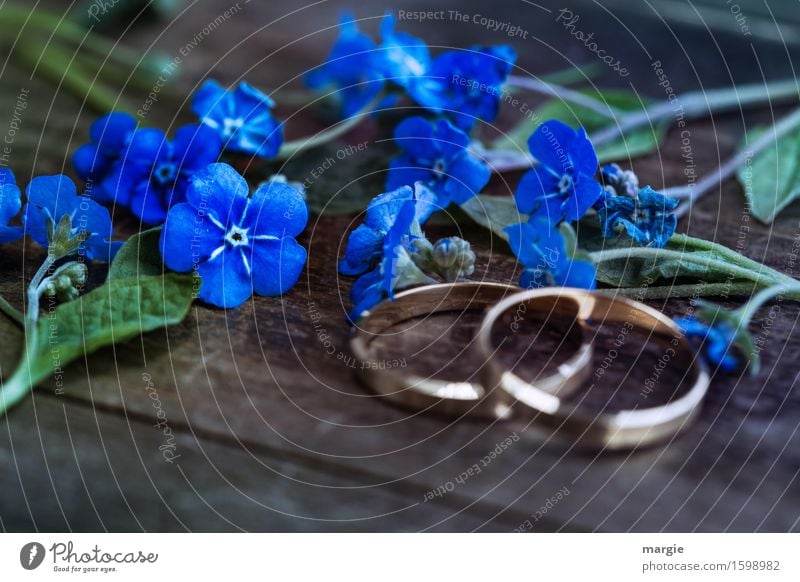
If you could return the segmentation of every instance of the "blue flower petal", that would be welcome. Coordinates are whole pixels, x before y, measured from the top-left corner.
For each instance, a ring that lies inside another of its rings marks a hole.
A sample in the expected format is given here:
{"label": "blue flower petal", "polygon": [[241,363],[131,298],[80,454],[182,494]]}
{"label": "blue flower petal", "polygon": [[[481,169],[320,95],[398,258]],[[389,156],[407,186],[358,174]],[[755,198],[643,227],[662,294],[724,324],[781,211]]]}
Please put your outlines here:
{"label": "blue flower petal", "polygon": [[216,249],[224,245],[224,232],[216,225],[211,222],[205,214],[192,207],[187,203],[174,205],[168,214],[160,235],[160,248],[164,263],[169,269],[178,272],[188,272],[201,262],[206,261]]}
{"label": "blue flower petal", "polygon": [[577,135],[574,130],[562,122],[555,120],[550,120],[540,125],[533,133],[529,139],[528,143],[531,154],[543,165],[553,171],[560,176],[574,169],[570,154]]}
{"label": "blue flower petal", "polygon": [[210,215],[224,226],[229,224],[231,219],[236,220],[242,216],[248,200],[249,187],[244,178],[229,165],[224,163],[211,164],[194,174],[186,195],[188,203],[197,210],[201,210]]}
{"label": "blue flower petal", "polygon": [[108,155],[116,155],[121,149],[125,147],[131,134],[135,129],[137,125],[135,119],[129,114],[121,112],[112,112],[95,120],[90,127],[90,140],[104,153]]}
{"label": "blue flower petal", "polygon": [[597,171],[599,165],[597,156],[593,146],[588,138],[584,129],[580,128],[572,144],[571,157],[576,173],[594,176]]}
{"label": "blue flower petal", "polygon": [[579,260],[571,260],[562,265],[559,271],[559,284],[568,287],[587,289],[594,289],[596,286],[596,270],[593,264],[587,261]]}
{"label": "blue flower petal", "polygon": [[563,202],[562,211],[563,217],[569,221],[577,221],[591,208],[599,198],[603,191],[602,187],[596,180],[582,176],[578,176],[571,191]]}
{"label": "blue flower petal", "polygon": [[372,200],[368,206],[366,213],[365,223],[372,228],[381,232],[386,233],[394,223],[404,203],[414,198],[414,190],[409,186],[404,186],[379,195]]}
{"label": "blue flower petal", "polygon": [[275,296],[284,294],[295,285],[305,265],[307,254],[305,249],[292,238],[286,237],[278,240],[259,240],[254,243],[251,254],[246,254],[252,265],[253,289],[256,294],[263,296]]}
{"label": "blue flower petal", "polygon": [[209,115],[218,105],[225,93],[225,89],[216,81],[212,79],[207,79],[194,94],[192,98],[192,110],[201,120]]}
{"label": "blue flower petal", "polygon": [[381,33],[382,43],[375,52],[371,54],[371,61],[384,77],[401,86],[407,86],[410,81],[425,74],[430,66],[431,60],[427,44],[423,41],[405,33],[398,33],[394,32],[395,20],[393,14],[387,13],[381,24]]}
{"label": "blue flower petal", "polygon": [[450,177],[445,184],[445,191],[451,200],[457,204],[462,204],[476,195],[488,184],[492,173],[487,166],[481,161],[467,153],[463,153],[452,161],[448,168]]}
{"label": "blue flower petal", "polygon": [[19,187],[14,183],[0,183],[0,225],[4,226],[8,224],[12,219],[18,215],[21,208],[21,193]]}
{"label": "blue flower petal", "polygon": [[349,236],[345,256],[339,263],[339,273],[348,276],[360,275],[370,269],[373,262],[380,254],[385,234],[374,229],[362,223]]}
{"label": "blue flower petal", "polygon": [[308,222],[308,211],[304,199],[296,189],[286,183],[270,182],[260,186],[249,201],[242,225],[250,229],[250,236],[296,236],[303,232]]}
{"label": "blue flower petal", "polygon": [[[542,212],[547,215],[546,209],[542,209],[549,194],[555,191],[558,183],[558,178],[551,173],[548,169],[537,165],[522,176],[515,192],[515,199],[517,207],[521,213],[530,214],[536,212]],[[555,220],[558,217],[552,214],[551,219]],[[558,204],[560,207],[560,200]]]}
{"label": "blue flower petal", "polygon": [[434,181],[437,178],[429,167],[420,167],[414,158],[403,155],[390,160],[385,187],[388,191],[395,190],[404,186],[412,187],[417,181],[428,182]]}
{"label": "blue flower petal", "polygon": [[214,306],[225,308],[234,308],[239,306],[251,297],[253,289],[251,277],[247,271],[243,257],[240,249],[228,248],[212,259],[199,263],[197,271],[201,278],[201,285],[198,297],[202,300]]}
{"label": "blue flower petal", "polygon": [[432,164],[441,154],[441,147],[437,140],[436,131],[433,125],[427,120],[418,116],[414,116],[405,119],[396,126],[393,136],[396,145],[409,153],[413,152],[413,157],[418,160],[423,160]]}
{"label": "blue flower petal", "polygon": [[151,164],[156,160],[169,154],[170,144],[164,132],[160,130],[152,128],[143,128],[134,132],[130,138],[130,142],[127,148],[123,153],[123,157],[126,163],[130,162]]}
{"label": "blue flower petal", "polygon": [[216,133],[208,127],[200,125],[186,125],[178,128],[175,133],[173,144],[176,158],[175,162],[181,172],[191,172],[201,169],[217,160],[222,149],[222,145]]}

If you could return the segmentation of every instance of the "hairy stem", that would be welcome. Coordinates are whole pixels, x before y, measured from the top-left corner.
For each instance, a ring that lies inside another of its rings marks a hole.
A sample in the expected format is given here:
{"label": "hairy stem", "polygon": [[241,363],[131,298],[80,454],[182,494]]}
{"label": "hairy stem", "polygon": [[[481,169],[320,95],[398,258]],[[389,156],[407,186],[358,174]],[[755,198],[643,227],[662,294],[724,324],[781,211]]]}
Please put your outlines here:
{"label": "hairy stem", "polygon": [[781,284],[769,287],[762,290],[754,296],[743,306],[737,310],[736,315],[739,319],[741,328],[746,329],[757,310],[766,302],[780,295],[790,299],[798,299],[800,296],[800,283],[792,284]]}
{"label": "hairy stem", "polygon": [[28,287],[26,309],[24,321],[25,333],[25,349],[16,370],[0,389],[0,416],[6,414],[8,410],[14,406],[31,391],[32,387],[30,363],[29,355],[36,346],[38,339],[38,333],[39,303],[44,279],[56,260],[54,255],[48,254],[46,259],[32,278]]}
{"label": "hairy stem", "polygon": [[4,297],[0,296],[0,310],[2,312],[16,323],[22,327],[24,327],[25,318],[23,313],[19,310],[11,305]]}
{"label": "hairy stem", "polygon": [[621,112],[614,108],[606,102],[595,99],[579,91],[561,86],[542,80],[526,77],[510,75],[507,82],[510,86],[517,87],[540,93],[566,101],[590,110],[610,119],[614,119],[621,115]]}
{"label": "hairy stem", "polygon": [[311,149],[326,144],[351,130],[360,123],[364,117],[372,113],[383,98],[385,93],[381,92],[359,111],[346,119],[339,122],[334,125],[311,136],[300,138],[289,142],[285,142],[281,147],[275,159],[280,160],[286,160],[305,150]]}

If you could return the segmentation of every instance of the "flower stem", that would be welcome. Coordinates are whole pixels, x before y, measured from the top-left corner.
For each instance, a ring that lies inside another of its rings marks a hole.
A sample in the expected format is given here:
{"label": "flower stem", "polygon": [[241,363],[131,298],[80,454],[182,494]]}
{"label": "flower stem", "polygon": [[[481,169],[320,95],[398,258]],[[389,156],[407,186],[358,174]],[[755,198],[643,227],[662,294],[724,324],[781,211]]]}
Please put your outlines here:
{"label": "flower stem", "polygon": [[688,118],[703,117],[711,113],[757,105],[764,103],[792,99],[796,100],[800,94],[797,79],[787,79],[766,84],[753,84],[734,87],[693,92],[680,96],[675,103],[668,100],[659,102],[641,111],[629,114],[618,124],[594,134],[591,138],[595,147],[613,140],[630,130],[664,120],[681,113]]}
{"label": "flower stem", "polygon": [[675,198],[685,198],[686,202],[678,207],[675,213],[679,218],[688,212],[696,201],[719,184],[731,176],[744,164],[750,159],[776,142],[784,136],[800,127],[800,108],[780,120],[766,132],[755,140],[750,148],[738,152],[717,169],[696,183],[678,187],[669,188],[663,191],[665,195]]}
{"label": "flower stem", "polygon": [[0,311],[1,311],[16,323],[24,328],[24,314],[19,310],[11,305],[4,297],[0,296]]}
{"label": "flower stem", "polygon": [[55,256],[50,253],[32,278],[28,287],[26,310],[24,319],[25,337],[25,348],[17,368],[8,380],[3,383],[0,389],[0,416],[6,414],[8,410],[14,406],[31,391],[33,384],[32,380],[30,356],[37,344],[38,336],[39,300],[40,301],[43,280],[56,260]]}
{"label": "flower stem", "polygon": [[314,135],[297,139],[289,142],[285,142],[281,147],[275,159],[280,160],[286,160],[306,150],[315,148],[330,142],[349,131],[360,123],[364,117],[372,113],[383,98],[385,93],[381,92],[360,110],[346,119],[340,121],[332,126],[321,131]]}
{"label": "flower stem", "polygon": [[740,322],[740,326],[744,329],[746,329],[755,313],[764,303],[780,295],[784,295],[791,299],[798,299],[800,296],[800,283],[792,284],[779,284],[762,290],[751,298],[749,301],[734,313]]}
{"label": "flower stem", "polygon": [[521,88],[551,96],[576,105],[583,107],[610,119],[616,119],[621,113],[621,112],[605,102],[591,97],[582,92],[542,80],[533,78],[510,75],[507,81],[508,85]]}

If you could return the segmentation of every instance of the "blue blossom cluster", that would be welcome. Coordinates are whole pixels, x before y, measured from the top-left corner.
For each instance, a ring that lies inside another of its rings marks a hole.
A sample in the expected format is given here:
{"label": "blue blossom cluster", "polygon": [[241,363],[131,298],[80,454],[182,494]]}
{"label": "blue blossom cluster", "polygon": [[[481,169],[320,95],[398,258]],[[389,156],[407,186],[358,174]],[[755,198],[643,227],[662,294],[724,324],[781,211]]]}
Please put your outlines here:
{"label": "blue blossom cluster", "polygon": [[363,313],[384,299],[392,299],[396,289],[408,286],[436,282],[432,278],[422,272],[413,260],[413,256],[416,252],[416,242],[424,240],[421,225],[435,209],[435,194],[419,182],[415,187],[403,186],[375,197],[367,207],[364,222],[350,234],[345,254],[339,265],[339,272],[344,275],[359,276],[351,290],[351,299],[355,306],[348,316],[351,322],[357,321]]}
{"label": "blue blossom cluster", "polygon": [[432,57],[425,41],[395,30],[395,18],[390,14],[384,16],[380,29],[380,43],[359,30],[353,16],[349,13],[342,16],[339,35],[326,61],[307,76],[307,84],[314,89],[332,88],[339,102],[342,115],[348,117],[361,110],[378,96],[387,85],[397,88],[413,99],[417,104],[438,115],[444,115],[462,130],[469,131],[479,120],[491,123],[496,117],[502,95],[502,88],[516,60],[516,53],[508,46],[481,47],[477,46],[462,50],[451,50]]}
{"label": "blue blossom cluster", "polygon": [[442,117],[432,122],[415,115],[404,120],[395,128],[394,141],[402,153],[391,161],[386,184],[387,191],[422,182],[436,194],[438,208],[443,209],[451,203],[462,204],[480,192],[488,183],[491,173],[487,165],[469,150],[469,136]]}
{"label": "blue blossom cluster", "polygon": [[515,193],[516,206],[520,212],[529,215],[528,223],[508,227],[509,244],[523,266],[523,272],[520,283],[523,287],[538,287],[556,284],[590,289],[595,287],[595,270],[591,263],[573,257],[558,227],[559,223],[578,221],[593,206],[602,194],[603,188],[595,178],[598,166],[597,155],[583,128],[577,131],[558,121],[552,120],[540,125],[531,136],[528,143],[531,153],[539,163],[522,177]]}
{"label": "blue blossom cluster", "polygon": [[610,237],[621,232],[626,233],[636,244],[663,248],[675,232],[677,225],[677,219],[674,213],[679,201],[658,193],[649,186],[639,189],[637,176],[632,171],[624,171],[614,163],[601,167],[601,178],[605,186],[603,193],[593,205],[598,214],[604,236]]}
{"label": "blue blossom cluster", "polygon": [[[22,208],[21,193],[12,170],[0,167],[0,243],[12,242],[27,235],[44,248],[49,248],[53,240],[53,233],[63,220],[68,219],[69,238],[76,238],[82,233],[83,239],[74,251],[88,260],[110,261],[122,243],[111,241],[113,232],[109,211],[84,195],[78,195],[75,185],[68,177],[63,175],[33,177],[26,190],[27,204]],[[22,227],[11,224],[21,212]]]}
{"label": "blue blossom cluster", "polygon": [[267,158],[277,155],[283,140],[282,125],[272,117],[273,100],[244,81],[228,91],[211,79],[202,85],[193,98],[193,109],[200,119],[200,124],[179,127],[171,140],[161,129],[139,127],[130,115],[123,113],[111,113],[95,121],[90,130],[90,142],[80,147],[73,156],[73,165],[77,175],[87,183],[87,191],[94,199],[103,204],[129,208],[143,223],[150,225],[162,224],[172,206],[184,202],[193,175],[218,160],[223,149]]}

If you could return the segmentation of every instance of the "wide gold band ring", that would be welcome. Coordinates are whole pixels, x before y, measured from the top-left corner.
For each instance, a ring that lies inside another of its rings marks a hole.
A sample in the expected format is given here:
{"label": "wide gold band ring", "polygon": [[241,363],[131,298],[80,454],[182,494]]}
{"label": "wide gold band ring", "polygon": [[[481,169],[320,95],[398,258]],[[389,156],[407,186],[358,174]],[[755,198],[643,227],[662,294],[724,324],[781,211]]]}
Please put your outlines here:
{"label": "wide gold band ring", "polygon": [[[465,282],[461,283],[432,285],[414,288],[396,294],[393,301],[383,302],[364,315],[352,334],[350,343],[353,354],[360,363],[358,370],[363,381],[380,396],[394,403],[410,409],[435,412],[451,416],[466,416],[493,419],[508,418],[508,397],[501,397],[485,389],[481,382],[468,379],[455,381],[420,376],[403,369],[382,366],[371,345],[373,340],[393,326],[413,318],[438,312],[483,310],[503,300],[507,295],[519,293],[520,287],[486,282]],[[564,395],[577,389],[589,375],[593,346],[583,341],[581,326],[574,326],[572,331],[580,336],[576,352],[554,372],[536,379],[537,390],[545,394]],[[572,310],[577,317],[580,305],[575,301]],[[465,349],[474,350],[473,341]]]}
{"label": "wide gold band ring", "polygon": [[[477,336],[477,347],[484,361],[482,382],[486,390],[508,398],[507,405],[513,409],[513,416],[545,423],[566,433],[585,444],[611,449],[628,448],[664,440],[676,434],[691,421],[697,412],[709,385],[709,376],[701,359],[697,357],[679,327],[666,315],[639,302],[578,289],[560,288],[547,288],[525,291],[505,297],[487,311]],[[571,310],[573,305],[579,305],[578,319],[585,325],[592,322],[609,323],[628,323],[638,330],[648,332],[651,339],[666,345],[666,350],[672,350],[675,359],[684,357],[690,363],[691,387],[680,396],[661,406],[608,412],[591,412],[587,407],[566,402],[560,396],[541,390],[534,384],[526,382],[499,361],[497,347],[493,345],[493,331],[508,312],[525,304],[529,309],[545,302],[552,310],[554,303],[566,301],[564,309]]]}

